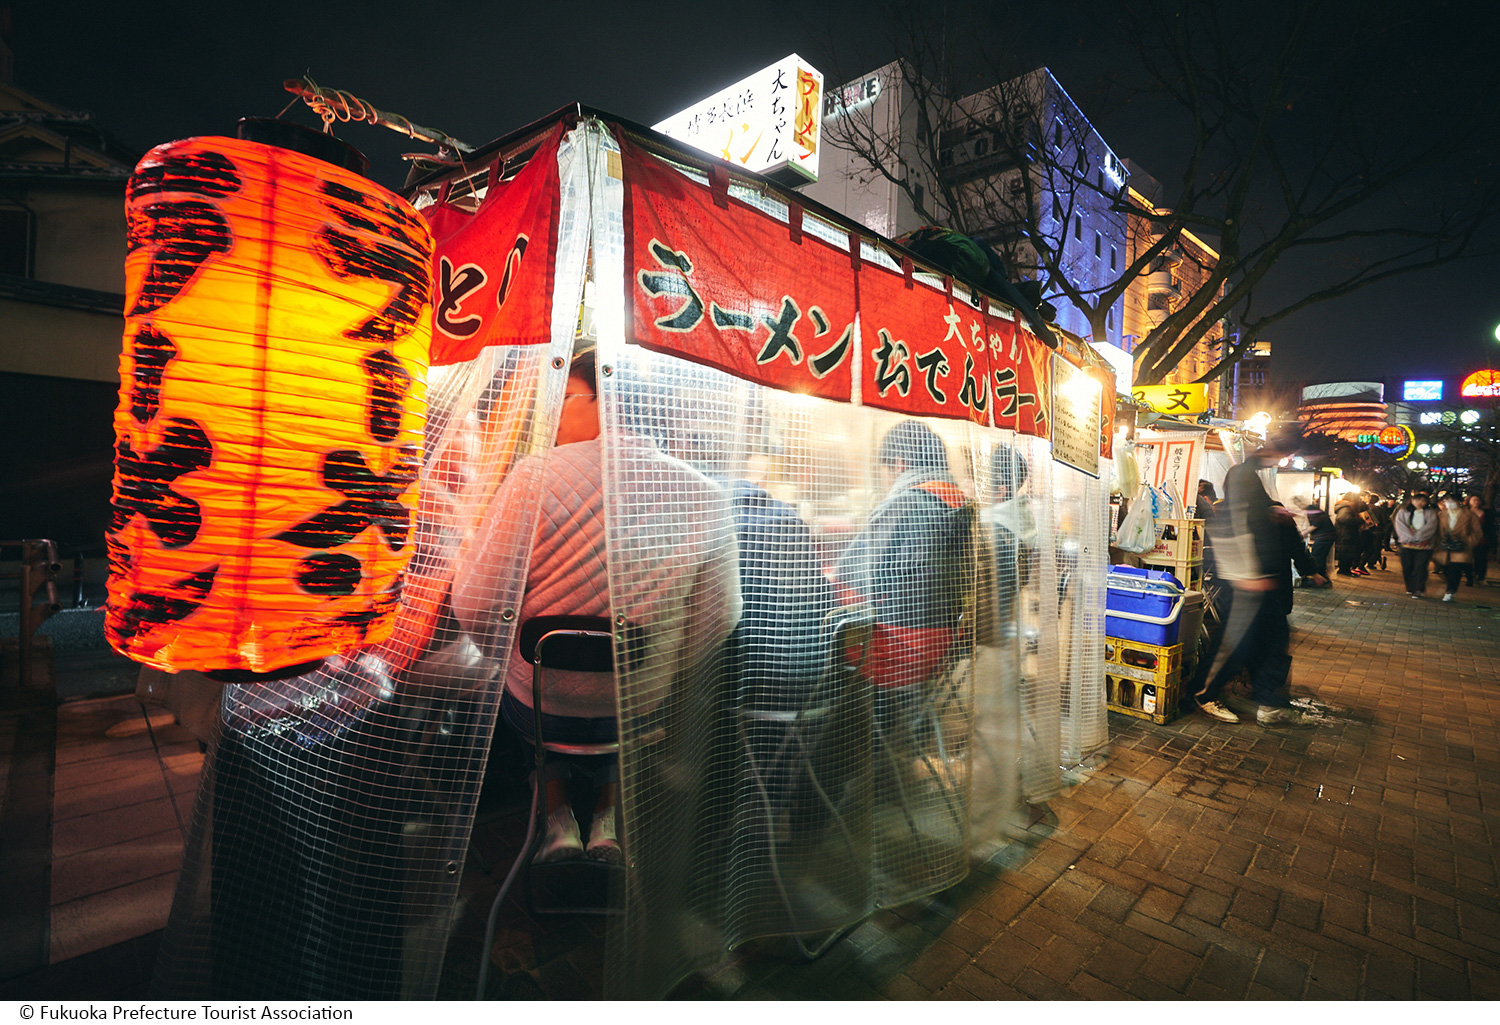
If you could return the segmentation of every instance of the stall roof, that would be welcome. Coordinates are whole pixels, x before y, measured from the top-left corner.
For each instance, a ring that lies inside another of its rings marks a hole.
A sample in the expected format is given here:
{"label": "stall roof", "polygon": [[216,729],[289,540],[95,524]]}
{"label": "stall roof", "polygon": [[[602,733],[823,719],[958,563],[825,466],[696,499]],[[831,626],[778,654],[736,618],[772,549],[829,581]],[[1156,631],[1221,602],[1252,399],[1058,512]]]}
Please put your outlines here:
{"label": "stall roof", "polygon": [[[755,173],[652,130],[649,126],[576,102],[482,145],[456,162],[407,183],[406,192],[410,199],[446,183],[482,175],[499,160],[507,171],[524,166],[546,131],[558,123],[596,118],[616,126],[658,155],[705,173],[711,168],[720,168],[736,181],[801,208],[805,217],[810,214],[889,252],[911,260],[914,265],[939,278],[949,276],[947,271],[934,267],[893,240],[887,238],[841,212]],[[1114,370],[1086,341],[1053,324],[1047,325],[1063,343],[1060,347],[1072,353],[1084,364]],[[964,282],[965,288],[1011,310],[1019,318],[1023,316],[998,297]]]}

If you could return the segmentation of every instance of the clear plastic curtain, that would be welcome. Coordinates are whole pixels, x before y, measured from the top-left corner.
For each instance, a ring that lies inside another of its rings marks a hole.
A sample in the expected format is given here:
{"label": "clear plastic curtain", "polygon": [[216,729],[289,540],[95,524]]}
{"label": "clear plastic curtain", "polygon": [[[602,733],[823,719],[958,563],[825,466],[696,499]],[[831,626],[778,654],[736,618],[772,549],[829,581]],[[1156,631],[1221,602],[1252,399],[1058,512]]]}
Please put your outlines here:
{"label": "clear plastic curtain", "polygon": [[[509,648],[535,524],[527,515],[500,524],[485,516],[503,489],[534,489],[555,431],[587,263],[589,182],[576,140],[565,140],[558,159],[564,196],[550,346],[489,347],[470,363],[433,370],[420,508],[410,542],[415,546],[395,635],[388,642],[326,662],[313,672],[276,682],[226,686],[192,817],[182,872],[157,967],[156,991],[161,997],[427,999],[435,996],[503,680],[499,669]],[[451,598],[455,565],[483,550],[495,568],[471,630],[460,627]]]}
{"label": "clear plastic curtain", "polygon": [[1065,660],[1061,706],[1061,763],[1064,768],[1074,765],[1107,742],[1108,732],[1102,659],[1108,562],[1108,482],[1111,468],[1104,462],[1098,478],[1064,467],[1057,468],[1060,564],[1065,575],[1059,602],[1059,635]]}
{"label": "clear plastic curtain", "polygon": [[[955,421],[913,421],[895,414],[779,392],[625,342],[623,325],[605,312],[622,307],[621,182],[610,174],[610,139],[600,133],[594,244],[611,607],[616,630],[623,804],[628,863],[622,911],[607,937],[606,993],[620,997],[659,997],[688,972],[718,962],[733,945],[757,936],[797,934],[809,945],[874,911],[947,888],[967,873],[981,551],[974,450],[984,431]],[[914,646],[912,660],[881,668],[882,631]],[[881,447],[897,434],[915,441],[900,461],[882,462]],[[912,506],[931,520],[902,525]],[[1049,762],[1056,772],[1055,699]]]}

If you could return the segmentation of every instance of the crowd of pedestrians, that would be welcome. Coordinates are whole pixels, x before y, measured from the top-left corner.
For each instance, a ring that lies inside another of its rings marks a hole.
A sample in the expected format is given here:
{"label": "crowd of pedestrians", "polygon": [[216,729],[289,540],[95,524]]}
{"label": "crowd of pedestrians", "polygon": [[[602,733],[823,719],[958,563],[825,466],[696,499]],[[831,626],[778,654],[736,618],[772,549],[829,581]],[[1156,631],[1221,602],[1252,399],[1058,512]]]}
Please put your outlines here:
{"label": "crowd of pedestrians", "polygon": [[1497,516],[1480,496],[1444,492],[1434,505],[1430,491],[1414,489],[1400,502],[1373,493],[1351,492],[1337,499],[1331,515],[1315,502],[1293,499],[1306,524],[1300,531],[1292,514],[1268,495],[1257,471],[1296,451],[1301,438],[1293,427],[1270,436],[1253,456],[1231,468],[1225,480],[1223,502],[1218,501],[1212,483],[1201,480],[1196,511],[1203,518],[1214,563],[1207,590],[1224,629],[1211,639],[1188,690],[1202,713],[1223,722],[1240,722],[1240,714],[1226,700],[1226,688],[1241,672],[1247,672],[1259,725],[1296,728],[1311,724],[1289,701],[1288,617],[1293,605],[1292,569],[1302,577],[1304,586],[1328,586],[1328,557],[1333,554],[1339,576],[1360,577],[1387,570],[1387,553],[1398,552],[1406,591],[1412,599],[1424,598],[1432,565],[1439,568],[1445,587],[1442,601],[1453,602],[1463,581],[1474,587],[1486,583],[1488,562],[1496,550]]}

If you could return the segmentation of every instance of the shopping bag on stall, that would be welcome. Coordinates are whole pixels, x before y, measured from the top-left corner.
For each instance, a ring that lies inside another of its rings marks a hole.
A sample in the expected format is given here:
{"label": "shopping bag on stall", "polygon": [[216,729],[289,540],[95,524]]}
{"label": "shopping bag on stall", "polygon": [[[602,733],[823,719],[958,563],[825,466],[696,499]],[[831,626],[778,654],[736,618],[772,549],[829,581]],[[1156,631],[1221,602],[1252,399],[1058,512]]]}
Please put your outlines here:
{"label": "shopping bag on stall", "polygon": [[1114,465],[1116,491],[1123,496],[1135,495],[1141,483],[1134,442],[1128,439],[1123,439],[1116,443]]}
{"label": "shopping bag on stall", "polygon": [[1116,545],[1121,550],[1138,554],[1150,551],[1157,544],[1157,513],[1161,503],[1158,493],[1148,485],[1143,484],[1131,505],[1119,530]]}

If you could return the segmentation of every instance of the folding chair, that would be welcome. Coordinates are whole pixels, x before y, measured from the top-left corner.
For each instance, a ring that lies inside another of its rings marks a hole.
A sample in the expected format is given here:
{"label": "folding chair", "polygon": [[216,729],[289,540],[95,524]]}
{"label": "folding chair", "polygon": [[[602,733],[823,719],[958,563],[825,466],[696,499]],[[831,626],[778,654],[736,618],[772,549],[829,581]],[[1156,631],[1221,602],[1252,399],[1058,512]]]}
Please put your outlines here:
{"label": "folding chair", "polygon": [[[608,618],[584,616],[535,616],[521,623],[517,644],[522,657],[533,665],[532,696],[533,741],[535,753],[532,801],[525,840],[490,909],[482,951],[477,996],[482,1000],[486,988],[491,948],[501,906],[520,872],[527,870],[532,909],[539,913],[617,914],[619,910],[606,904],[611,881],[625,866],[585,860],[532,866],[531,861],[545,836],[545,769],[548,753],[576,756],[618,755],[619,739],[603,743],[564,743],[545,738],[542,715],[545,671],[613,672],[613,633]],[[592,894],[594,899],[581,905],[557,903],[556,898],[564,892]]]}
{"label": "folding chair", "polygon": [[972,727],[972,713],[961,691],[972,662],[973,640],[968,613],[961,614],[952,645],[937,670],[921,683],[912,685],[899,694],[888,692],[880,694],[873,722],[877,748],[906,827],[927,861],[936,866],[942,859],[942,841],[922,827],[932,800],[917,800],[919,789],[936,791],[949,828],[961,839],[966,831],[966,806],[953,772],[953,764],[961,758],[956,746],[968,740],[949,737],[950,713],[956,714],[966,738]]}
{"label": "folding chair", "polygon": [[840,724],[858,711],[856,689],[866,686],[848,663],[846,651],[868,642],[874,623],[873,614],[864,607],[836,609],[825,618],[822,634],[823,657],[818,679],[799,689],[768,696],[762,688],[742,687],[737,704],[737,730],[762,819],[768,867],[787,915],[794,941],[803,957],[811,961],[827,950],[847,930],[837,929],[810,948],[801,935],[819,928],[803,921],[783,873],[782,847],[799,834],[812,835],[824,818],[836,828],[853,860],[859,861],[860,844],[841,807],[855,782],[828,768],[838,753],[828,751]]}

